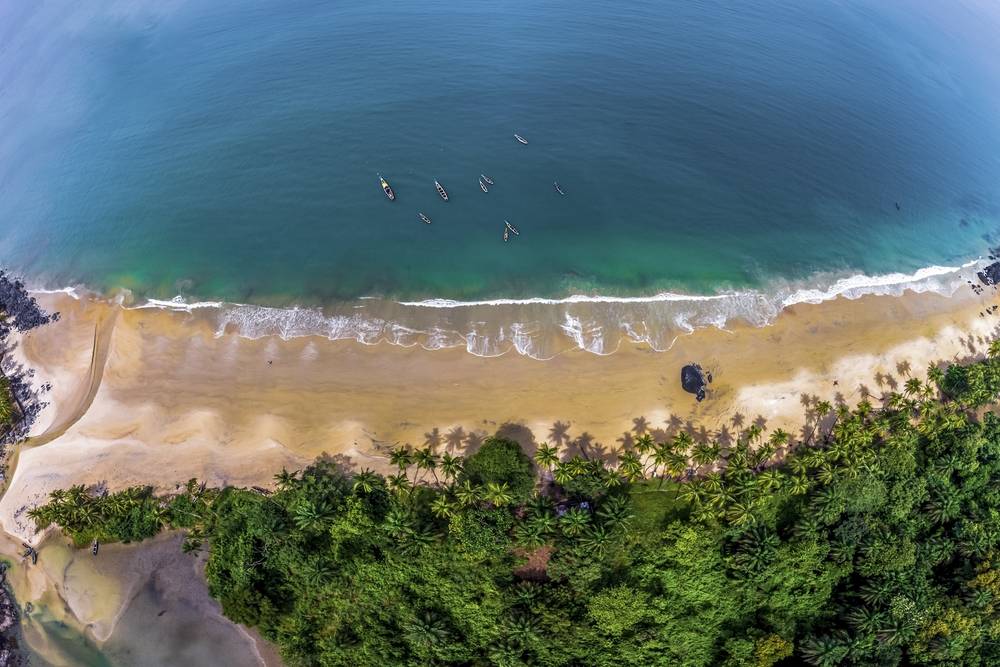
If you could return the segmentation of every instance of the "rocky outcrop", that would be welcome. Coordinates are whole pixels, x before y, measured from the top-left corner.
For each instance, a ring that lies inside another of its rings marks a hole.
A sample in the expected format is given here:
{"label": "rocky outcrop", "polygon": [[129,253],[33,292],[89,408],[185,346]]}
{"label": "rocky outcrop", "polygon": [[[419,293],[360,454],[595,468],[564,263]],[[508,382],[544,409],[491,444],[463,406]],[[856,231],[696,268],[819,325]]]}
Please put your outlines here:
{"label": "rocky outcrop", "polygon": [[18,667],[28,664],[19,647],[19,623],[18,608],[14,599],[7,587],[5,582],[6,564],[0,564],[0,667]]}
{"label": "rocky outcrop", "polygon": [[58,313],[49,315],[39,307],[35,298],[30,296],[22,282],[12,278],[0,269],[0,374],[5,376],[19,415],[16,422],[0,429],[0,445],[16,442],[25,437],[44,405],[38,398],[29,381],[34,371],[10,363],[7,354],[10,334],[15,331],[23,333],[58,319]]}

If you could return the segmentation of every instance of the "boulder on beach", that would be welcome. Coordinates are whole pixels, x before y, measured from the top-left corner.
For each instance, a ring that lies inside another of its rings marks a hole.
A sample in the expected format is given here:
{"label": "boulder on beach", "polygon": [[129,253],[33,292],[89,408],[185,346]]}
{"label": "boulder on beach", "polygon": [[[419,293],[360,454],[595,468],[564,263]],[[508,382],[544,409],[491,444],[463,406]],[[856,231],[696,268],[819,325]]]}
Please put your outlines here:
{"label": "boulder on beach", "polygon": [[696,364],[687,364],[681,370],[681,380],[682,388],[687,392],[695,395],[697,401],[702,401],[706,394],[705,389],[708,382],[706,375],[700,365]]}
{"label": "boulder on beach", "polygon": [[977,276],[982,283],[988,286],[1000,284],[1000,260],[987,266],[976,274]]}

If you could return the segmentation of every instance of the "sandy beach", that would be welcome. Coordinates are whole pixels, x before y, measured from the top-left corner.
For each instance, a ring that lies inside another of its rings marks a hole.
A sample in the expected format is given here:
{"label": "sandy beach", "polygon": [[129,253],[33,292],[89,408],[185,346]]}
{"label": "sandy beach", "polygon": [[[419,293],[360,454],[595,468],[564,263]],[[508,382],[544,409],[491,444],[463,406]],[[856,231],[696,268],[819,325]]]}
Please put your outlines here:
{"label": "sandy beach", "polygon": [[[52,383],[48,407],[15,461],[7,492],[0,503],[0,518],[6,531],[20,539],[35,540],[26,509],[44,500],[52,489],[103,482],[110,488],[147,483],[167,492],[194,476],[211,484],[268,485],[281,467],[299,468],[321,454],[339,457],[345,465],[387,470],[386,450],[399,443],[439,442],[441,449],[459,450],[502,427],[528,445],[547,438],[556,421],[568,425],[568,438],[582,438],[589,453],[612,454],[640,417],[653,429],[687,428],[708,436],[752,421],[797,432],[808,419],[803,396],[855,404],[867,391],[876,396],[900,383],[907,372],[922,376],[928,364],[981,354],[996,329],[996,316],[980,317],[987,297],[963,290],[951,298],[931,294],[845,299],[787,309],[772,326],[700,330],[682,338],[666,353],[631,344],[606,357],[575,350],[544,362],[513,354],[484,359],[460,350],[428,350],[382,344],[370,346],[315,337],[284,340],[274,337],[252,340],[229,334],[216,336],[213,324],[195,315],[158,309],[128,309],[100,300],[43,294],[44,307],[62,312],[61,321],[25,336],[16,351],[25,365],[36,368],[36,383]],[[715,375],[707,400],[699,404],[679,386],[679,369],[695,360]]]}
{"label": "sandy beach", "polygon": [[[119,547],[91,563],[88,553],[67,549],[61,536],[36,534],[26,512],[59,487],[101,484],[113,489],[142,483],[168,493],[193,476],[214,485],[269,486],[277,470],[300,468],[319,455],[330,455],[348,466],[388,470],[387,450],[398,444],[436,442],[442,450],[461,451],[500,429],[529,448],[559,430],[590,455],[614,456],[639,421],[662,438],[683,427],[698,437],[725,437],[751,422],[799,433],[811,430],[808,407],[818,400],[853,403],[901,385],[907,375],[923,376],[928,365],[981,355],[997,332],[998,316],[980,314],[993,296],[963,289],[951,298],[929,293],[843,299],[789,308],[771,326],[700,330],[682,338],[666,353],[631,344],[606,357],[576,350],[543,362],[513,353],[487,359],[459,350],[435,350],[382,344],[371,346],[316,337],[247,339],[234,334],[216,335],[216,325],[200,315],[153,308],[128,308],[102,299],[45,293],[38,298],[45,309],[62,313],[59,321],[21,337],[14,352],[19,363],[35,369],[35,385],[52,384],[44,396],[49,405],[11,462],[11,476],[0,504],[0,519],[6,532],[4,551],[13,556],[20,540],[43,545],[40,567],[16,567],[10,576],[19,599],[46,611],[26,627],[26,641],[41,655],[62,655],[67,649],[44,621],[63,623],[97,643],[107,656],[126,649],[136,634],[119,623],[125,610],[152,608],[148,591],[170,586],[153,582],[151,562],[166,563],[165,538],[149,547]],[[696,361],[714,374],[708,397],[702,404],[680,388],[679,368]],[[219,632],[239,650],[260,654],[243,630],[220,619]],[[175,590],[188,614],[212,606],[207,598]],[[85,649],[75,638],[67,646]]]}

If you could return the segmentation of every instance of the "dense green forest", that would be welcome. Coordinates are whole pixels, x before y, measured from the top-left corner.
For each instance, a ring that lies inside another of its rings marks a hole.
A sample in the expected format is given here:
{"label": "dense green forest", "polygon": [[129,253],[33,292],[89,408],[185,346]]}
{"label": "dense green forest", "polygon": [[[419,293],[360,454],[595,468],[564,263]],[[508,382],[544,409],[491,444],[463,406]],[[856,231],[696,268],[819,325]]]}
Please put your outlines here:
{"label": "dense green forest", "polygon": [[80,487],[54,494],[50,503],[31,512],[40,528],[57,521],[81,545],[94,538],[136,540],[169,526],[189,529],[188,549],[208,548],[207,580],[227,615],[275,641],[290,665],[743,665],[998,665],[1000,655],[1000,519],[1000,419],[985,410],[1000,394],[1000,361],[994,359],[930,371],[928,385],[912,377],[896,392],[851,408],[813,400],[809,425],[795,438],[754,425],[738,429],[732,442],[702,442],[684,429],[661,442],[642,431],[611,463],[544,444],[529,454],[509,440],[491,437],[465,459],[433,449],[396,449],[390,457],[398,472],[386,478],[366,470],[346,472],[324,459],[298,473],[281,472],[274,491],[200,488],[194,481],[172,498],[156,498],[145,488],[98,496]]}

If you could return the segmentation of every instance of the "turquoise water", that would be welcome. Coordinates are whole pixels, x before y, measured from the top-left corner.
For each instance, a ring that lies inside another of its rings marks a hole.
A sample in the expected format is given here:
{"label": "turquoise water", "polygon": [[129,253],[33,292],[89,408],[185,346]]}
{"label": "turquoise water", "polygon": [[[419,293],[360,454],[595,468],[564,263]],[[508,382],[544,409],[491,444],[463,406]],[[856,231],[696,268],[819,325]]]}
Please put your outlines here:
{"label": "turquoise water", "polygon": [[[848,1],[782,2],[538,0],[368,3],[139,1],[111,3],[8,3],[0,8],[0,119],[0,234],[4,262],[48,286],[128,287],[141,296],[275,305],[322,304],[333,310],[363,295],[395,300],[513,298],[773,290],[773,285],[955,265],[986,252],[1000,226],[1000,8],[990,3]],[[386,175],[399,197],[391,203],[381,194],[375,173]],[[514,222],[522,234],[505,245],[502,220]],[[450,190],[451,202],[441,202],[432,187],[436,178]],[[480,172],[496,180],[488,195],[478,189]],[[430,227],[417,220],[418,210],[434,219]]]}

